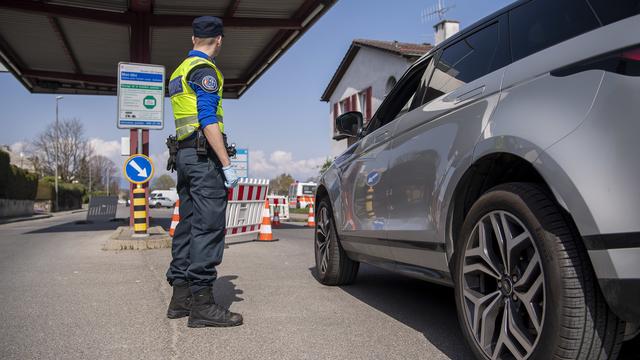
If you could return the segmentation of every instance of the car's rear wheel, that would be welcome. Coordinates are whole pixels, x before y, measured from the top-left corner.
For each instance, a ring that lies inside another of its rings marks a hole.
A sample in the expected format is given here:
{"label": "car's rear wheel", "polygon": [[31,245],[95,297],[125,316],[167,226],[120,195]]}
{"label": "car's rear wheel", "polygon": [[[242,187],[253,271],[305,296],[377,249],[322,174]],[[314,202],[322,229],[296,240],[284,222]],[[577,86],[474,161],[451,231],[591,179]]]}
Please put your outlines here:
{"label": "car's rear wheel", "polygon": [[345,252],[340,244],[335,227],[332,209],[327,199],[322,199],[319,204],[316,213],[315,241],[314,242],[317,277],[322,284],[329,285],[343,285],[351,283],[355,280],[359,267],[359,263],[350,259]]}
{"label": "car's rear wheel", "polygon": [[616,359],[624,333],[624,324],[608,308],[600,291],[587,255],[579,237],[567,217],[544,190],[536,185],[523,183],[511,183],[498,186],[480,197],[469,211],[464,223],[455,256],[456,301],[459,319],[465,337],[477,357],[488,359]]}

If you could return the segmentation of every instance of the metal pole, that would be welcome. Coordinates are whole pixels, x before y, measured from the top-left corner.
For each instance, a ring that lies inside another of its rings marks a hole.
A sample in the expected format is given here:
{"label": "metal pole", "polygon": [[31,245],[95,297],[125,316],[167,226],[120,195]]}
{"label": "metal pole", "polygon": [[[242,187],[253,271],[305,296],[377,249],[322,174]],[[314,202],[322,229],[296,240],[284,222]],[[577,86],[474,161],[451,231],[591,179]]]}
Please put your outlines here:
{"label": "metal pole", "polygon": [[57,211],[59,206],[58,189],[58,173],[59,153],[58,149],[59,145],[59,123],[58,118],[59,110],[58,112],[59,105],[59,101],[64,97],[60,96],[56,96],[56,114],[55,131],[56,135],[55,152],[55,180],[54,178],[55,184],[55,210]]}
{"label": "metal pole", "polygon": [[109,192],[110,190],[110,170],[111,169],[107,170],[107,196],[111,195],[110,194]]}
{"label": "metal pole", "polygon": [[92,179],[91,166],[91,162],[90,157],[88,161],[89,173],[89,196],[91,199],[92,185]]}
{"label": "metal pole", "polygon": [[138,138],[137,145],[137,152],[138,154],[142,154],[143,152],[143,130],[141,129],[137,129],[137,134]]}

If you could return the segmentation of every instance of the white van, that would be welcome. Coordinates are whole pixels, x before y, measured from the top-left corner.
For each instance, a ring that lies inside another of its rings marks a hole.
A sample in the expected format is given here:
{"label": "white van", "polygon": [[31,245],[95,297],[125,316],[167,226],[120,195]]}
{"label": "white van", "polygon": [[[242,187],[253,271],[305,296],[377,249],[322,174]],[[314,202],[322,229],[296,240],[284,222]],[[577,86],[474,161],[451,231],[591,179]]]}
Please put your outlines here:
{"label": "white van", "polygon": [[178,198],[178,194],[177,193],[176,188],[172,188],[168,190],[153,190],[150,194],[149,199],[150,201],[155,199],[156,198],[165,198],[173,202],[173,203],[177,202]]}

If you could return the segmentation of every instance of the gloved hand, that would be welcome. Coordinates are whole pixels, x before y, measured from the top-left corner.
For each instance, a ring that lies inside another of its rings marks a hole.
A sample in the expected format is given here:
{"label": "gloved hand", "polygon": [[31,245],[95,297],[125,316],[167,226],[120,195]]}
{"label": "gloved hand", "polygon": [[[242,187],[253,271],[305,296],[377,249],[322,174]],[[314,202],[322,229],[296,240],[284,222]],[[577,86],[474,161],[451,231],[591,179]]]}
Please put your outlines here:
{"label": "gloved hand", "polygon": [[239,179],[235,170],[232,165],[229,165],[222,168],[226,181],[225,182],[225,186],[228,188],[232,188],[236,186],[238,182]]}

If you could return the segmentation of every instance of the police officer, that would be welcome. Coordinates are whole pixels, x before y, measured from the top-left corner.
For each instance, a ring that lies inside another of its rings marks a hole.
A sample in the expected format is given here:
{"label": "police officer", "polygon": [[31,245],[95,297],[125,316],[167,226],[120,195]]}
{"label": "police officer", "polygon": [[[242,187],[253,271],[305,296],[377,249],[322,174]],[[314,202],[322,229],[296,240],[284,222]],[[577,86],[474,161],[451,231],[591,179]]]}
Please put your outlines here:
{"label": "police officer", "polygon": [[221,19],[204,15],[193,20],[193,48],[171,76],[169,88],[176,129],[177,147],[176,164],[178,181],[177,185],[180,201],[180,221],[175,231],[172,247],[172,260],[166,276],[173,289],[173,295],[166,315],[173,319],[189,316],[188,327],[235,326],[242,324],[242,315],[231,312],[215,303],[212,286],[217,276],[216,267],[221,263],[224,249],[225,216],[227,203],[227,189],[235,186],[238,178],[231,165],[225,145],[222,102],[224,78],[215,63],[215,57],[219,54],[223,39],[223,25]]}

